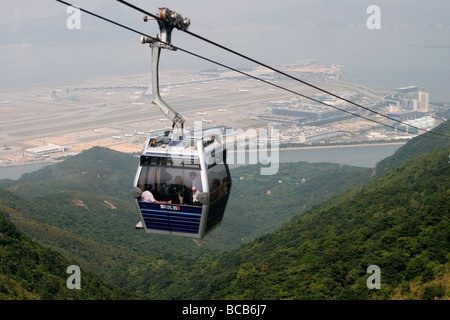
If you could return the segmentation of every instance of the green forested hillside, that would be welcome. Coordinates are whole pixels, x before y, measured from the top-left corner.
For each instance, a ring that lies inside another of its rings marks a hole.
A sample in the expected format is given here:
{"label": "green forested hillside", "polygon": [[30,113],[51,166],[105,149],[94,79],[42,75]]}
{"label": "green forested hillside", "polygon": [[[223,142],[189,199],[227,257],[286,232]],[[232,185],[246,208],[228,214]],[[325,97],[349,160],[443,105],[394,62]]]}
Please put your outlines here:
{"label": "green forested hillside", "polygon": [[97,300],[110,299],[129,299],[136,298],[136,296],[124,290],[106,283],[95,276],[81,269],[81,289],[69,289],[66,284],[67,279],[71,276],[71,272],[67,273],[67,268],[72,265],[77,265],[76,261],[69,261],[53,251],[38,244],[18,231],[15,227],[0,210],[0,300],[40,300],[93,299]]}
{"label": "green forested hillside", "polygon": [[[448,214],[450,190],[448,157],[450,149],[432,153],[422,154],[426,148],[421,143],[410,145],[414,138],[385,163],[396,167],[370,182],[372,170],[331,164],[290,163],[281,165],[276,176],[260,176],[258,165],[233,169],[233,189],[223,224],[204,240],[197,240],[146,234],[134,228],[138,218],[131,200],[130,187],[135,173],[136,159],[132,156],[101,148],[94,148],[64,161],[23,177],[17,181],[5,180],[0,182],[0,211],[8,218],[0,220],[5,229],[0,236],[0,250],[3,256],[0,273],[0,298],[26,299],[72,299],[64,292],[67,266],[76,263],[84,270],[97,274],[104,280],[131,291],[140,298],[165,299],[418,299],[448,298],[449,281],[449,227]],[[59,280],[44,286],[35,282],[48,276],[39,254],[31,253],[35,248],[56,257],[51,263],[58,267]],[[104,289],[105,293],[90,291],[74,297],[93,299],[129,297],[124,293],[86,277],[95,286]],[[375,264],[381,268],[381,290],[368,290],[366,268]],[[409,148],[409,153],[422,155],[411,159],[402,149]],[[21,231],[8,232],[12,227],[9,220]],[[34,275],[34,267],[45,275]],[[442,142],[434,150],[443,150]],[[19,233],[24,232],[32,241]]]}
{"label": "green forested hillside", "polygon": [[9,194],[3,194],[4,204],[15,207],[23,215],[19,222],[15,220],[15,216],[11,216],[11,220],[21,229],[28,224],[43,223],[50,225],[51,229],[35,229],[28,227],[29,232],[37,239],[44,241],[50,238],[55,240],[54,246],[58,246],[58,238],[51,234],[46,235],[45,230],[52,232],[57,228],[74,235],[80,239],[89,240],[142,255],[155,254],[168,248],[174,248],[178,253],[196,251],[196,245],[189,239],[166,237],[159,237],[145,234],[136,230],[135,225],[140,220],[132,201],[131,190],[137,163],[137,159],[132,155],[117,152],[106,148],[95,147],[75,156],[71,157],[60,163],[48,166],[31,174],[27,174],[17,181],[1,180],[0,186],[14,193],[14,197]]}
{"label": "green forested hillside", "polygon": [[[233,169],[234,182],[230,202],[222,226],[204,240],[199,240],[146,234],[134,227],[139,218],[132,202],[130,189],[136,168],[136,159],[132,156],[101,148],[93,148],[79,155],[24,176],[17,181],[3,180],[0,184],[11,191],[0,189],[1,205],[15,225],[28,235],[70,258],[76,258],[83,267],[117,284],[140,290],[144,285],[133,274],[147,271],[147,265],[178,262],[189,263],[207,260],[217,254],[217,249],[232,249],[267,232],[274,231],[284,222],[317,204],[356,185],[365,184],[370,178],[370,169],[328,164],[310,164],[305,162],[281,164],[277,176],[260,176],[258,165]],[[262,211],[261,201],[266,202]]]}
{"label": "green forested hillside", "polygon": [[94,195],[99,194],[128,199],[131,195],[130,188],[134,179],[134,174],[136,170],[137,160],[133,155],[117,152],[110,149],[98,147],[93,147],[80,155],[72,156],[59,163],[47,166],[37,171],[23,175],[18,181],[6,180],[0,180],[0,188],[9,189],[17,193],[31,197],[38,197],[43,195],[58,194],[62,191],[77,191]]}
{"label": "green forested hillside", "polygon": [[205,239],[204,242],[211,245],[215,243],[214,247],[229,249],[252,240],[258,236],[274,231],[293,216],[302,214],[314,206],[347,190],[367,183],[370,179],[371,169],[348,166],[341,166],[338,164],[297,162],[295,163],[281,163],[277,174],[272,176],[261,176],[259,166],[252,166],[240,167],[232,170],[233,186],[225,218],[220,228]]}
{"label": "green forested hillside", "polygon": [[379,162],[374,170],[375,176],[380,176],[385,173],[404,162],[425,153],[442,150],[450,147],[450,139],[446,138],[442,135],[449,135],[450,131],[450,121],[446,121],[431,131],[440,134],[438,135],[434,135],[430,133],[423,134],[416,137],[400,148],[391,156]]}
{"label": "green forested hillside", "polygon": [[[443,151],[425,154],[399,166],[390,172],[367,185],[350,191],[316,207],[306,214],[298,216],[274,233],[260,237],[239,249],[222,254],[210,262],[191,265],[187,268],[177,264],[171,266],[167,263],[153,264],[150,271],[142,275],[141,284],[146,284],[150,296],[167,298],[196,299],[395,299],[420,299],[449,298],[449,269],[450,247],[449,238],[450,178],[449,149]],[[366,283],[368,277],[367,268],[375,264],[381,269],[381,289],[368,290]],[[160,278],[163,273],[165,281]]]}
{"label": "green forested hillside", "polygon": [[[259,176],[259,166],[240,167],[232,170],[233,186],[228,208],[222,226],[204,240],[195,243],[189,239],[155,236],[136,231],[134,227],[139,220],[131,195],[131,188],[136,169],[137,160],[134,156],[99,147],[95,147],[60,163],[49,166],[30,174],[25,175],[17,181],[6,180],[0,181],[0,186],[24,197],[18,204],[30,219],[47,223],[83,237],[136,252],[142,255],[153,254],[163,251],[172,250],[181,254],[197,250],[197,245],[215,249],[229,249],[234,248],[262,234],[273,231],[295,214],[301,214],[316,204],[348,189],[366,183],[370,178],[370,169],[330,164],[312,164],[304,162],[280,164],[279,172],[273,176]],[[265,203],[264,210],[260,211],[261,201]]]}

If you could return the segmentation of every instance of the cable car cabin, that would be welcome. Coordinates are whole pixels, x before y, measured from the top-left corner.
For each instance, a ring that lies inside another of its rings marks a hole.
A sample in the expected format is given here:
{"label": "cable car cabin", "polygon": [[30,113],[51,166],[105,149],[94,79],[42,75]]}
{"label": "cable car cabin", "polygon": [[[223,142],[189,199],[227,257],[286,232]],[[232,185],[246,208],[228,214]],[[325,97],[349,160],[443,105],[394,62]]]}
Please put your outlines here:
{"label": "cable car cabin", "polygon": [[160,140],[153,138],[148,140],[140,157],[140,163],[134,181],[134,194],[135,202],[141,216],[140,226],[148,233],[165,234],[198,238],[202,238],[219,226],[222,220],[230,193],[231,183],[231,178],[226,160],[226,150],[221,143],[213,137],[207,139],[171,140],[167,137]]}

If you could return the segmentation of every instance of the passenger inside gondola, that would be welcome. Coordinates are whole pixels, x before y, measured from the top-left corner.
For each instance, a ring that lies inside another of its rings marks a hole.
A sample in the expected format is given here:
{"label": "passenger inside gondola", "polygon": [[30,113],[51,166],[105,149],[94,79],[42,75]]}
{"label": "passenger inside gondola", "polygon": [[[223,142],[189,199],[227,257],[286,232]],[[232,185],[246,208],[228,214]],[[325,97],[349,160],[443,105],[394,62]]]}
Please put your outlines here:
{"label": "passenger inside gondola", "polygon": [[178,185],[173,189],[171,191],[171,198],[172,204],[178,204],[191,205],[190,199],[190,195],[185,186],[183,185]]}
{"label": "passenger inside gondola", "polygon": [[153,192],[154,192],[153,188],[151,184],[147,184],[149,185],[146,185],[146,190],[142,193],[141,197],[141,201],[143,202],[156,203],[169,203],[169,205],[172,201],[171,200],[167,201],[160,201],[155,199]]}
{"label": "passenger inside gondola", "polygon": [[226,177],[222,179],[221,189],[223,193],[221,194],[227,193],[229,190],[230,185],[229,184],[229,179],[230,178]]}
{"label": "passenger inside gondola", "polygon": [[210,201],[212,202],[214,201],[222,195],[223,195],[223,191],[220,190],[222,189],[221,186],[220,179],[216,178],[213,178],[212,181],[212,186],[210,190]]}
{"label": "passenger inside gondola", "polygon": [[170,200],[173,203],[188,205],[203,205],[203,203],[197,200],[197,195],[203,192],[200,170],[200,165],[193,160],[191,161],[173,161],[169,158],[149,157],[144,157],[141,159],[142,165],[142,169],[139,176],[137,185],[141,190],[145,190],[145,186],[150,183],[153,187],[152,193],[154,199],[163,203],[168,203]]}

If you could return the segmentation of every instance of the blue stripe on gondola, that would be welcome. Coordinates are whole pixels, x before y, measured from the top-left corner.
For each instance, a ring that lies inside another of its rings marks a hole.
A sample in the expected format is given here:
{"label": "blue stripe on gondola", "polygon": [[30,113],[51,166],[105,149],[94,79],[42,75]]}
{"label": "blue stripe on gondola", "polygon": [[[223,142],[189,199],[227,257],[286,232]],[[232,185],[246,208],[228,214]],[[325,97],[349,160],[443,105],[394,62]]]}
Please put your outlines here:
{"label": "blue stripe on gondola", "polygon": [[199,228],[199,224],[192,225],[188,224],[181,224],[173,223],[173,222],[169,220],[161,221],[157,221],[150,219],[144,219],[147,229],[163,230],[168,231],[174,231],[190,233],[198,233]]}
{"label": "blue stripe on gondola", "polygon": [[154,210],[148,209],[141,209],[141,213],[143,214],[145,213],[160,214],[164,216],[166,216],[169,214],[173,216],[177,216],[179,215],[188,218],[196,218],[200,219],[201,217],[201,212],[200,214],[194,213],[181,212],[175,211]]}
{"label": "blue stripe on gondola", "polygon": [[160,230],[164,231],[188,233],[197,234],[199,230],[200,222],[202,214],[202,207],[183,206],[176,205],[181,210],[161,210],[159,204],[139,202],[141,209],[141,213],[147,229]]}
{"label": "blue stripe on gondola", "polygon": [[164,220],[170,219],[174,221],[178,221],[177,220],[185,222],[191,222],[195,223],[195,222],[199,223],[201,219],[201,217],[188,217],[180,215],[172,215],[156,214],[149,212],[143,212],[142,215],[145,218],[151,218],[155,219]]}
{"label": "blue stripe on gondola", "polygon": [[182,226],[174,225],[170,223],[160,223],[152,222],[154,221],[148,222],[146,220],[146,225],[148,229],[156,230],[173,231],[179,232],[192,233],[197,234],[198,232],[198,226],[190,227],[192,226]]}
{"label": "blue stripe on gondola", "polygon": [[191,221],[175,220],[170,218],[172,217],[164,217],[166,218],[161,217],[157,217],[149,216],[145,215],[147,216],[143,216],[144,220],[145,221],[155,223],[164,223],[176,225],[183,225],[187,226],[198,227],[200,222],[201,221]]}
{"label": "blue stripe on gondola", "polygon": [[145,216],[144,219],[144,221],[151,223],[160,224],[169,224],[175,226],[183,226],[187,227],[198,228],[199,224],[199,222],[193,221],[178,221],[170,219],[164,219],[151,217]]}

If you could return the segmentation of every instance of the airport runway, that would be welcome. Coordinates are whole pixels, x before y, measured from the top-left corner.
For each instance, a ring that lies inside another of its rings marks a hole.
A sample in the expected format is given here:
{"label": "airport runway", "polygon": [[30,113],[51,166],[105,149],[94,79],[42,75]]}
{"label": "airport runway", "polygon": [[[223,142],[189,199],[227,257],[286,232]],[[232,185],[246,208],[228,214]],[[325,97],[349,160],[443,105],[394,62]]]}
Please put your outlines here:
{"label": "airport runway", "polygon": [[[0,147],[0,163],[4,165],[37,160],[24,152],[29,148],[46,145],[50,143],[63,146],[70,152],[79,152],[95,145],[110,147],[123,152],[135,152],[141,150],[143,141],[148,132],[171,127],[171,123],[151,102],[151,74],[145,74],[116,76],[54,84],[4,90],[0,91]],[[298,96],[253,79],[228,71],[222,72],[167,71],[160,76],[160,90],[162,98],[174,109],[183,115],[189,128],[196,121],[203,121],[203,127],[226,126],[236,129],[254,125],[265,126],[268,124],[257,119],[257,115],[266,114],[270,119],[271,113],[266,109],[275,101],[283,101],[300,98]],[[270,81],[309,96],[319,93],[313,89],[289,80],[284,80],[256,69],[258,75]],[[321,83],[329,90],[348,90],[349,84],[343,81],[340,86],[337,81],[325,80]],[[361,85],[360,90],[369,90]]]}
{"label": "airport runway", "polygon": [[[104,128],[114,128],[119,135],[124,131],[141,131],[153,127],[158,129],[169,126],[169,122],[162,121],[163,116],[156,107],[151,104],[151,95],[145,95],[141,92],[131,89],[108,89],[119,85],[111,81],[110,85],[101,90],[95,84],[91,84],[93,89],[75,90],[67,85],[69,95],[62,90],[57,93],[57,98],[52,98],[51,94],[53,89],[49,87],[35,89],[31,92],[10,92],[1,95],[1,100],[8,101],[0,106],[3,115],[0,121],[0,143],[4,145],[25,144],[30,140],[55,136],[92,129],[92,135],[95,136],[94,130]],[[202,81],[189,82],[184,81],[183,85],[168,85],[162,86],[163,98],[177,111],[184,115],[188,121],[207,120],[212,121],[217,125],[242,119],[243,110],[274,99],[288,98],[289,94],[282,91],[271,91],[259,83],[239,81],[235,79],[223,79],[219,82],[212,80],[206,79]],[[77,96],[77,101],[68,101],[69,96]],[[227,112],[218,112],[219,109],[226,109]],[[196,112],[205,113],[197,116]],[[75,82],[72,87],[78,87]]]}

